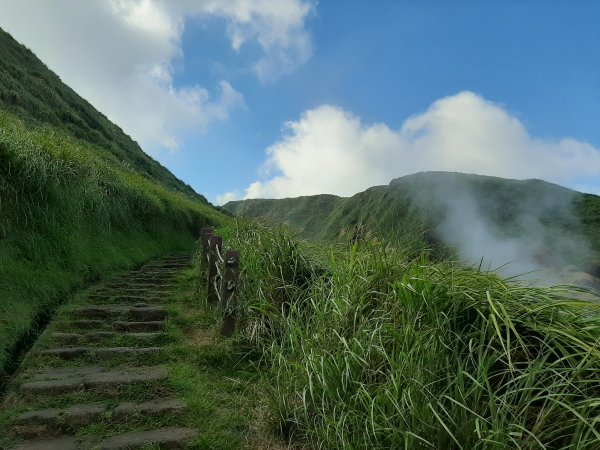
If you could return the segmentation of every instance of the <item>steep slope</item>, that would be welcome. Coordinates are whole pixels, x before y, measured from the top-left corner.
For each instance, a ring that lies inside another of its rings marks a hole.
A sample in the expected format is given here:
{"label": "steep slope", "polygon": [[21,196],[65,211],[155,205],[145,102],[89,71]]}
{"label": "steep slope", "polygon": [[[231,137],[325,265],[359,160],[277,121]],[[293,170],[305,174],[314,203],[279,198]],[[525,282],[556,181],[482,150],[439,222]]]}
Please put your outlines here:
{"label": "steep slope", "polygon": [[275,200],[250,200],[230,202],[224,208],[236,215],[263,218],[276,223],[287,223],[303,237],[316,240],[335,240],[343,229],[352,232],[360,223],[366,230],[398,243],[405,243],[419,236],[429,244],[439,248],[442,242],[458,248],[464,253],[476,255],[479,249],[470,249],[468,240],[486,247],[491,239],[513,247],[521,245],[536,246],[530,250],[537,262],[545,266],[563,267],[571,264],[588,271],[598,271],[600,246],[600,197],[576,192],[541,180],[511,180],[484,176],[439,172],[426,172],[395,179],[387,186],[376,186],[348,198],[324,195]]}
{"label": "steep slope", "polygon": [[58,127],[75,137],[95,145],[95,151],[108,156],[112,155],[115,161],[127,166],[159,182],[164,186],[204,200],[190,187],[178,179],[159,163],[142,151],[138,144],[107,118],[60,80],[58,76],[51,71],[29,50],[20,44],[0,28],[0,110],[8,112],[20,118],[26,123],[32,125],[42,124]]}
{"label": "steep slope", "polygon": [[75,290],[93,280],[101,279],[118,270],[130,269],[167,252],[192,249],[198,229],[203,225],[223,223],[224,216],[140,149],[131,139],[64,84],[31,53],[0,30],[0,388],[4,377],[15,365],[16,357],[62,302],[69,300]]}

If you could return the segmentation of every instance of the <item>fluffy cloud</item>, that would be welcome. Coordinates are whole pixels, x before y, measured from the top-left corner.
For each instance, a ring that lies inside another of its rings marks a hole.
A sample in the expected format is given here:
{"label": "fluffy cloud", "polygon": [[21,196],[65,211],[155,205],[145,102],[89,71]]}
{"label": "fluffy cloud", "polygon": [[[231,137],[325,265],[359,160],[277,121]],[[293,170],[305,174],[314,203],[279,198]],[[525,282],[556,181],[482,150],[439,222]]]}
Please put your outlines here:
{"label": "fluffy cloud", "polygon": [[[471,92],[463,92],[435,101],[424,113],[409,117],[397,131],[384,124],[365,124],[357,117],[335,106],[325,105],[305,112],[299,120],[286,123],[284,137],[267,149],[267,159],[263,169],[265,180],[252,183],[245,191],[244,198],[277,198],[324,193],[351,195],[370,186],[388,183],[392,178],[416,172],[433,170],[456,171],[520,179],[538,178],[571,186],[591,185],[600,173],[600,150],[586,143],[569,138],[558,140],[545,140],[531,136],[520,121],[499,105],[490,102]],[[232,199],[234,194],[228,192],[227,199]]]}
{"label": "fluffy cloud", "polygon": [[228,37],[236,50],[246,42],[254,39],[263,50],[263,56],[256,62],[255,71],[260,80],[270,80],[290,71],[306,61],[311,55],[310,39],[303,23],[314,6],[304,0],[234,0],[226,2],[213,0],[57,0],[52,2],[0,0],[0,25],[32,50],[68,84],[136,139],[147,149],[176,148],[182,134],[205,129],[210,122],[227,119],[232,110],[243,105],[243,96],[224,80],[209,89],[196,85],[177,88],[173,85],[174,63],[182,60],[181,38],[186,17],[216,16],[226,21]]}

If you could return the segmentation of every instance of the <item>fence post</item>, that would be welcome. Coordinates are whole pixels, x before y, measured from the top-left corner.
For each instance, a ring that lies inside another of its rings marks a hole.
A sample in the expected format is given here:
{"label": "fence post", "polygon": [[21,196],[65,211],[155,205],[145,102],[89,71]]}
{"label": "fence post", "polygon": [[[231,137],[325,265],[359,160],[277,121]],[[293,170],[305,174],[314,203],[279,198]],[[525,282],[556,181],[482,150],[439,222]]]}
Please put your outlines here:
{"label": "fence post", "polygon": [[220,309],[223,314],[223,321],[220,334],[225,337],[230,337],[235,330],[236,308],[236,298],[235,293],[237,289],[239,276],[240,260],[240,252],[235,250],[228,250],[224,260],[224,270],[221,288],[221,298]]}
{"label": "fence post", "polygon": [[200,232],[200,237],[202,249],[202,253],[201,270],[202,272],[206,272],[207,266],[207,260],[209,252],[209,242],[210,238],[214,233],[214,227],[203,227]]}
{"label": "fence post", "polygon": [[222,247],[222,236],[211,235],[209,241],[208,265],[207,292],[207,299],[208,303],[218,303],[217,281],[219,257]]}

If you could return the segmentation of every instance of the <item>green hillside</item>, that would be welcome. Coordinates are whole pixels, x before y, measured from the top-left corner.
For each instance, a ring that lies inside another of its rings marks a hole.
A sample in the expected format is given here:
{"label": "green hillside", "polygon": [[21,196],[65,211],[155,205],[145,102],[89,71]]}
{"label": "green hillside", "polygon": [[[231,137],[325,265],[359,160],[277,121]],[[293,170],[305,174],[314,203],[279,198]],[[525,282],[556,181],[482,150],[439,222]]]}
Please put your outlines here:
{"label": "green hillside", "polygon": [[179,180],[159,163],[142,151],[138,144],[107,118],[60,80],[58,76],[51,71],[29,50],[17,42],[7,33],[0,28],[0,109],[22,119],[28,126],[47,125],[57,127],[71,135],[94,145],[94,150],[104,157],[108,157],[174,190],[183,192],[194,197],[205,199],[194,192],[192,188]]}
{"label": "green hillside", "polygon": [[200,225],[222,223],[223,215],[141,150],[135,142],[64,84],[29,51],[0,30],[0,383],[16,360],[15,356],[27,343],[60,303],[67,301],[74,291],[87,283],[104,277],[115,271],[135,267],[150,259],[171,251],[191,250]]}
{"label": "green hillside", "polygon": [[[600,197],[576,192],[541,180],[511,180],[493,177],[440,172],[426,172],[395,179],[387,186],[376,186],[348,198],[326,195],[322,195],[276,200],[254,199],[227,203],[224,208],[236,215],[247,217],[259,217],[274,223],[288,223],[301,237],[313,240],[334,241],[343,230],[356,233],[356,228],[361,224],[363,232],[371,232],[395,243],[412,242],[417,235],[423,243],[439,249],[441,243],[445,241],[440,225],[456,214],[465,218],[464,227],[470,227],[469,221],[483,220],[497,231],[500,236],[507,239],[535,233],[547,247],[539,258],[550,264],[563,265],[572,264],[584,270],[597,272],[600,261]],[[591,247],[593,252],[582,252],[579,247]],[[578,246],[569,245],[573,241],[579,242]]]}

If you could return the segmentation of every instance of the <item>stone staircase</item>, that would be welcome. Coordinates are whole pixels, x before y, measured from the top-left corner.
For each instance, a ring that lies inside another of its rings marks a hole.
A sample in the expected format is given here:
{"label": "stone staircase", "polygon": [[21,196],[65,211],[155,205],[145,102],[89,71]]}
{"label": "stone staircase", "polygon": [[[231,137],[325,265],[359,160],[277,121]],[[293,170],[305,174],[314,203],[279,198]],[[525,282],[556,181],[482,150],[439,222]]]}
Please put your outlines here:
{"label": "stone staircase", "polygon": [[10,416],[6,436],[0,436],[0,447],[24,450],[45,449],[65,450],[76,449],[129,449],[150,446],[154,448],[183,448],[197,436],[197,430],[182,425],[180,418],[186,414],[186,406],[171,387],[166,363],[169,359],[169,343],[175,327],[169,320],[168,300],[175,276],[192,263],[189,255],[172,255],[146,265],[140,269],[110,279],[87,291],[85,295],[62,308],[26,358],[6,397],[2,409]]}

